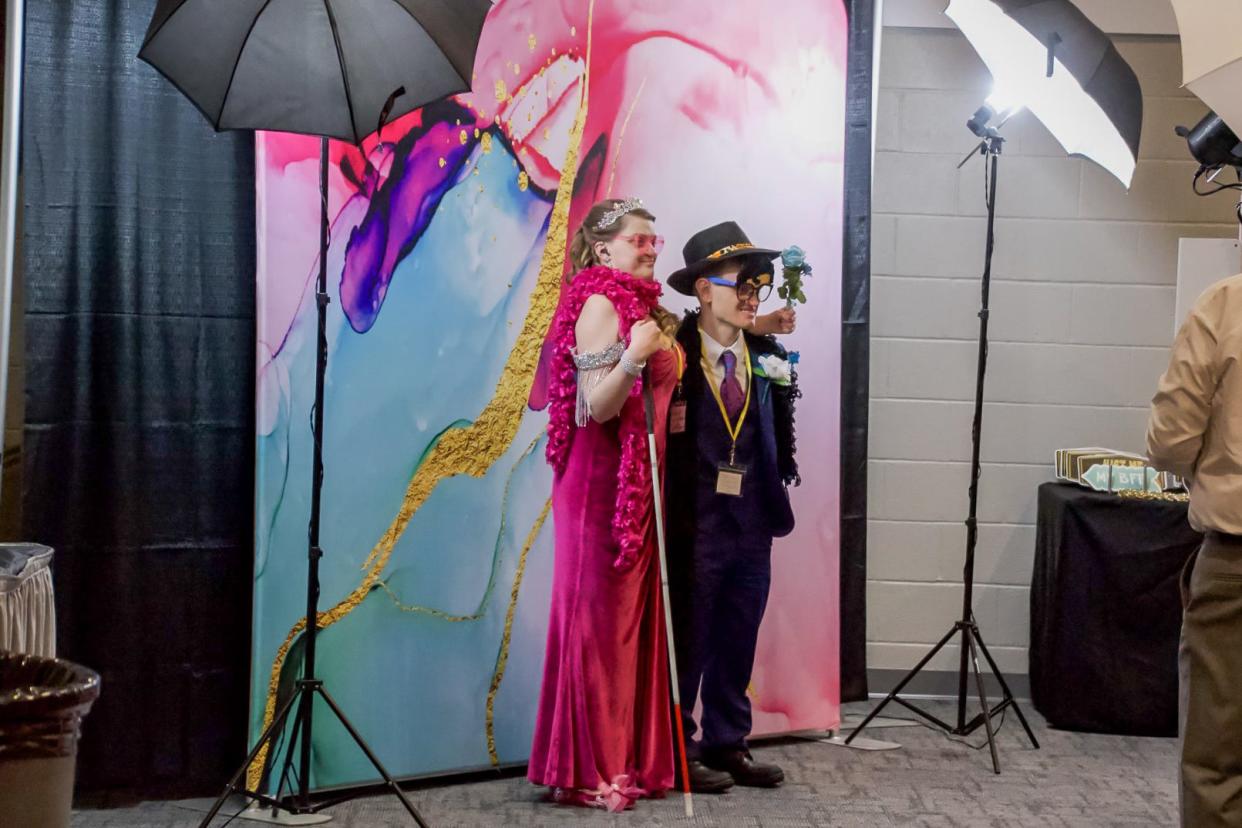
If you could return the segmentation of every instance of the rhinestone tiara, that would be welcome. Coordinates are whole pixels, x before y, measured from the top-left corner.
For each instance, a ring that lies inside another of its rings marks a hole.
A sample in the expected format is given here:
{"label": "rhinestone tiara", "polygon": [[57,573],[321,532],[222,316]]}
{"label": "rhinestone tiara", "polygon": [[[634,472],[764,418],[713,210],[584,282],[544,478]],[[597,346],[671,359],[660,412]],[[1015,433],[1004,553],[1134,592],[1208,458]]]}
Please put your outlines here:
{"label": "rhinestone tiara", "polygon": [[610,227],[627,214],[643,207],[643,202],[637,198],[630,198],[620,203],[613,209],[609,211],[595,224],[595,231],[603,231]]}

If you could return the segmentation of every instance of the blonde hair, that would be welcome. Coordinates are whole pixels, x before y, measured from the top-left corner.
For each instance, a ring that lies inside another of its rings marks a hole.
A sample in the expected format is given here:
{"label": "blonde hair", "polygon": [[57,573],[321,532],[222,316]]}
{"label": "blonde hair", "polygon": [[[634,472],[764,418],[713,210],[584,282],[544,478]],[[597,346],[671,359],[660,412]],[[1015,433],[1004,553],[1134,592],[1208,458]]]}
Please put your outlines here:
{"label": "blonde hair", "polygon": [[[637,207],[628,211],[610,226],[598,230],[598,225],[605,215],[616,209],[626,201],[622,199],[605,199],[592,206],[571,238],[569,253],[572,266],[572,273],[602,264],[594,250],[597,243],[611,241],[620,235],[625,216],[633,216],[650,221],[656,221],[655,216],[643,207]],[[653,318],[666,336],[675,337],[681,321],[672,313],[658,304],[652,311]]]}

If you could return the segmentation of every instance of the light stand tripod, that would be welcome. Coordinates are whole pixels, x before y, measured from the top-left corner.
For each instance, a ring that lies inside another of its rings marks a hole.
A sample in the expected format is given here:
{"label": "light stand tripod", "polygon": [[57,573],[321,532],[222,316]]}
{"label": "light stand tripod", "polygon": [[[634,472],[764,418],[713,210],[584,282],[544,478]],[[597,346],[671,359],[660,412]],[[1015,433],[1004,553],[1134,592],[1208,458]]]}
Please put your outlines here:
{"label": "light stand tripod", "polygon": [[[399,800],[418,825],[426,828],[427,824],[324,687],[323,681],[316,677],[315,663],[319,590],[319,560],[324,555],[320,545],[320,509],[323,478],[324,387],[327,362],[327,307],[330,301],[327,291],[327,261],[329,237],[328,196],[329,151],[327,138],[322,138],[320,150],[320,182],[321,210],[319,268],[315,295],[318,327],[313,425],[313,471],[311,509],[308,531],[307,598],[304,671],[294,691],[284,703],[200,825],[207,828],[231,794],[237,793],[271,808],[274,816],[279,810],[294,815],[312,815],[353,798],[356,794],[340,796],[326,802],[311,803],[309,785],[315,695],[320,696],[368,759],[387,787]],[[276,754],[276,738],[290,722],[290,715],[296,703],[297,709],[294,713],[279,786],[275,797],[246,789],[240,781],[265,745]],[[293,764],[296,746],[299,750],[298,761],[297,792],[282,797],[284,782]]]}
{"label": "light stand tripod", "polygon": [[[995,774],[1001,773],[992,718],[1009,708],[1014,710],[1033,746],[1038,749],[1038,742],[1015,700],[1001,672],[982,640],[972,609],[975,557],[978,534],[977,514],[984,390],[988,350],[989,299],[993,251],[998,162],[1004,142],[995,129],[986,126],[986,118],[980,123],[978,112],[969,125],[983,141],[959,164],[959,168],[977,153],[982,154],[990,170],[987,191],[987,230],[984,268],[982,281],[976,388],[972,434],[972,456],[965,565],[963,574],[964,590],[961,618],[844,741],[848,746],[891,701],[900,704],[944,731],[956,736],[970,735],[981,726],[985,728]],[[900,697],[900,693],[940,650],[959,634],[961,638],[958,683],[956,724],[952,725],[922,710]],[[1001,701],[994,707],[990,706],[978,662],[978,652],[983,654],[1002,691]],[[966,720],[967,697],[969,692],[968,677],[973,672],[981,712],[969,721]]]}

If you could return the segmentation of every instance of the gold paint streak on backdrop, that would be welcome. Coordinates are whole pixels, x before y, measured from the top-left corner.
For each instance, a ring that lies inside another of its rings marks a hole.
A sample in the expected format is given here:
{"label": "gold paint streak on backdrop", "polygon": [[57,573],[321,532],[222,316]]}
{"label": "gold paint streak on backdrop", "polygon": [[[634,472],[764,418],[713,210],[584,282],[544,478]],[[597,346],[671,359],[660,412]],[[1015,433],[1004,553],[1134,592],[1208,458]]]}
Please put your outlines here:
{"label": "gold paint streak on backdrop", "polygon": [[529,552],[537,538],[550,512],[552,502],[549,498],[529,533],[522,548],[516,570],[503,630],[503,634],[495,669],[487,697],[486,708],[486,736],[490,761],[494,767],[500,764],[495,742],[494,725],[494,703],[506,670],[516,606]]}
{"label": "gold paint streak on backdrop", "polygon": [[389,596],[400,611],[410,613],[427,615],[449,623],[461,623],[481,620],[486,614],[488,605],[494,592],[495,583],[501,558],[504,535],[508,526],[509,506],[513,480],[522,462],[533,454],[543,436],[542,434],[534,439],[521,454],[508,474],[502,495],[500,514],[500,522],[497,533],[488,583],[473,613],[469,614],[454,615],[437,608],[414,604],[405,604],[385,580],[379,580],[378,584]]}
{"label": "gold paint streak on backdrop", "polygon": [[613,152],[613,158],[606,197],[611,198],[616,175],[617,166],[628,125],[645,87],[648,78],[644,76],[620,128],[616,146]]}

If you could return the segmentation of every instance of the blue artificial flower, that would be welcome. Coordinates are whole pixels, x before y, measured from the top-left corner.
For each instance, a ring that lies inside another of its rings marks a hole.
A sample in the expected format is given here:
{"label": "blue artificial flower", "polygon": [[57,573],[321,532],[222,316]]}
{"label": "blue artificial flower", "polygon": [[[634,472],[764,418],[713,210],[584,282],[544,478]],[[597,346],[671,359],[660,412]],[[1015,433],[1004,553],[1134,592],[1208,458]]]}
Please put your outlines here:
{"label": "blue artificial flower", "polygon": [[787,359],[790,364],[795,365],[799,363],[800,357],[800,353],[796,351],[792,351],[787,353]]}
{"label": "blue artificial flower", "polygon": [[787,248],[781,254],[782,263],[785,268],[796,269],[802,269],[805,265],[805,252],[799,247],[795,245]]}

